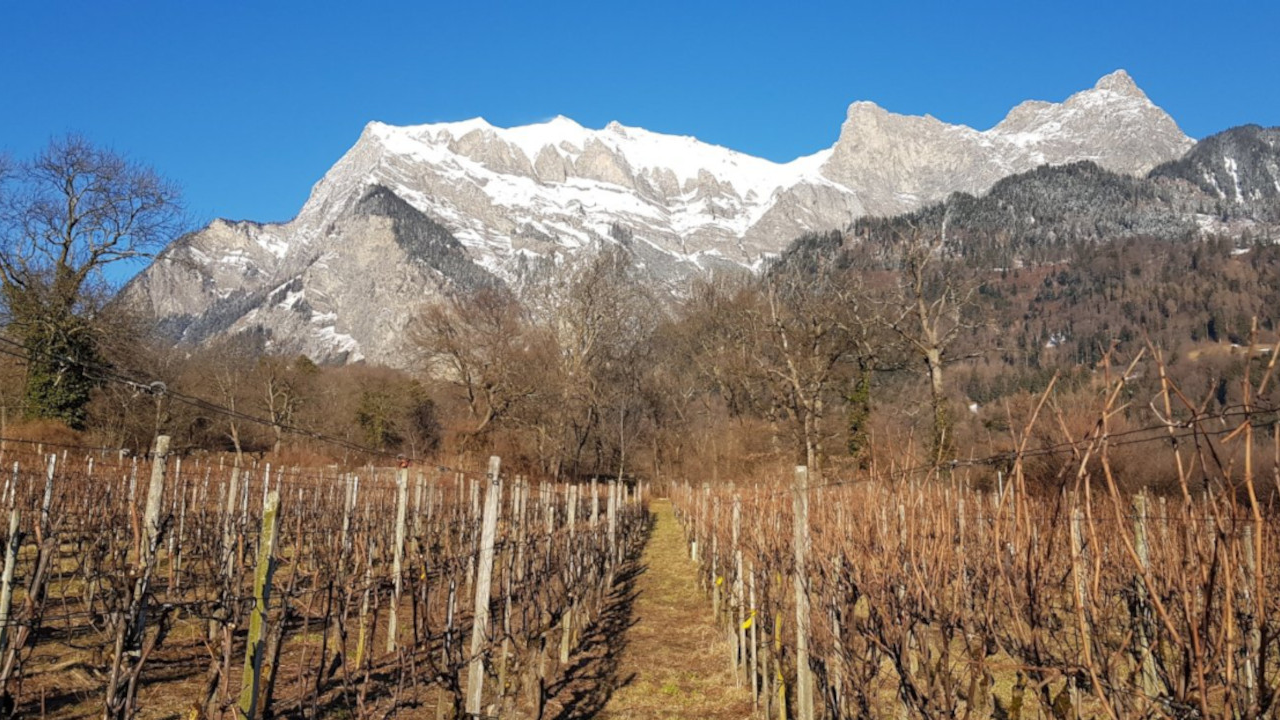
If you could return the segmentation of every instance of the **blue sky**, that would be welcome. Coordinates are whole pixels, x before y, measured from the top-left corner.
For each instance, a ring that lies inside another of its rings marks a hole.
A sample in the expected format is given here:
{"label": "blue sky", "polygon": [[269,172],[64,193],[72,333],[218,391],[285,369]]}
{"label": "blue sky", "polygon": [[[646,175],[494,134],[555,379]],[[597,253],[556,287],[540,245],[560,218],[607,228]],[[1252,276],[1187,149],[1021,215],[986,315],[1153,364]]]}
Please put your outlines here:
{"label": "blue sky", "polygon": [[827,147],[835,140],[849,102],[868,98],[895,112],[923,114],[987,129],[1024,98],[1060,100],[1121,66],[1195,138],[1241,123],[1280,124],[1280,10],[1275,3],[1088,2],[942,3],[899,2],[869,3],[551,2],[376,3],[372,2],[76,2],[0,0],[0,148],[21,159],[58,134],[73,130],[151,164],[183,186],[195,222],[219,217],[282,221],[295,215],[316,179],[352,144],[368,120],[409,124],[483,116],[496,125],[524,124],[563,113],[592,128],[616,121],[686,135],[782,161]]}

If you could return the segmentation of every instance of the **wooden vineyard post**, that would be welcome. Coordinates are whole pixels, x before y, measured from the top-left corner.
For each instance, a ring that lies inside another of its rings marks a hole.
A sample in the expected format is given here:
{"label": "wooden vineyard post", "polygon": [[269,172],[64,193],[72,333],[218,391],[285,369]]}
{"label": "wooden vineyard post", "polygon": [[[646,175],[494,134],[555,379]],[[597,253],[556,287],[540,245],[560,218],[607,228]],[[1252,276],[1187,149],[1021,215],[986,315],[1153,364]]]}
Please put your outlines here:
{"label": "wooden vineyard post", "polygon": [[[567,665],[572,647],[573,624],[575,620],[575,612],[576,600],[571,596],[561,619],[561,639],[559,659],[562,665]],[[566,495],[568,532],[571,544],[575,536],[576,512],[577,507],[576,485],[567,485],[565,491]],[[569,570],[571,576],[574,572],[574,566],[573,555],[570,553]]]}
{"label": "wooden vineyard post", "polygon": [[[1138,614],[1139,612],[1137,637],[1141,666],[1141,687],[1144,697],[1152,699],[1156,698],[1156,689],[1157,675],[1147,630],[1151,612],[1148,602],[1145,580],[1140,577],[1135,580]],[[1135,499],[1134,535],[1136,552],[1141,566],[1140,571],[1145,574],[1150,571],[1150,560],[1147,524],[1147,500],[1145,494],[1141,493]]]}
{"label": "wooden vineyard post", "polygon": [[421,536],[421,524],[423,513],[423,499],[425,488],[425,478],[422,471],[416,472],[412,533],[415,543],[418,542]]}
{"label": "wooden vineyard post", "polygon": [[749,597],[751,609],[748,619],[750,623],[750,638],[749,643],[750,653],[749,674],[753,704],[753,708],[759,708],[759,680],[760,676],[759,659],[759,644],[758,625],[755,621],[757,596],[756,595],[756,580],[754,564],[749,571]]}
{"label": "wooden vineyard post", "polygon": [[157,437],[141,533],[135,537],[136,557],[134,588],[122,620],[116,630],[113,661],[107,678],[104,716],[110,718],[128,718],[134,715],[133,704],[137,687],[136,681],[148,654],[142,647],[147,620],[147,611],[150,579],[155,568],[162,532],[160,514],[166,474],[166,463],[170,438],[162,435]]}
{"label": "wooden vineyard post", "polygon": [[689,491],[690,493],[690,508],[692,515],[690,519],[691,530],[689,534],[691,538],[690,545],[690,559],[699,565],[699,577],[701,574],[701,561],[699,553],[699,547],[701,535],[701,528],[700,497],[690,485]]}
{"label": "wooden vineyard post", "polygon": [[599,503],[599,498],[597,480],[593,477],[591,481],[590,490],[592,498],[590,521],[591,526],[593,529],[598,526],[600,508]]}
{"label": "wooden vineyard post", "polygon": [[618,562],[617,533],[617,514],[619,509],[617,499],[617,481],[611,481],[609,485],[607,528],[608,528],[608,540],[610,555],[610,578],[612,578],[613,566]]}
{"label": "wooden vineyard post", "polygon": [[[181,465],[181,458],[176,458],[173,476],[173,490],[171,494],[170,514],[181,517],[182,513],[178,508],[180,502],[185,500],[185,493],[182,486]],[[179,520],[179,531],[169,533],[167,554],[168,576],[168,583],[170,587],[174,587],[175,575],[175,555],[178,537],[181,533],[181,520]]]}
{"label": "wooden vineyard post", "polygon": [[271,492],[264,507],[257,562],[254,573],[254,604],[250,618],[249,634],[247,638],[241,692],[239,700],[239,715],[244,720],[251,720],[256,714],[259,697],[260,678],[265,651],[265,627],[270,596],[271,582],[274,569],[273,553],[278,527],[279,493]]}
{"label": "wooden vineyard post", "polygon": [[231,471],[230,481],[227,491],[223,520],[224,524],[223,539],[224,569],[225,575],[229,585],[234,576],[235,553],[234,549],[235,541],[234,519],[235,511],[235,504],[238,492],[238,485],[241,473],[238,455]]}
{"label": "wooden vineyard post", "polygon": [[358,476],[354,478],[349,475],[344,475],[345,483],[343,514],[341,531],[342,535],[341,560],[344,561],[351,547],[351,518],[354,511],[358,486]]}
{"label": "wooden vineyard post", "polygon": [[1088,582],[1083,555],[1083,530],[1084,514],[1073,499],[1072,519],[1070,529],[1070,540],[1074,596],[1077,613],[1077,622],[1081,645],[1081,656],[1086,666],[1092,668],[1092,646],[1088,622],[1087,588]]}
{"label": "wooden vineyard post", "polygon": [[567,485],[566,490],[567,514],[567,524],[569,536],[571,540],[575,537],[576,532],[577,512],[577,485]]}
{"label": "wooden vineyard post", "polygon": [[515,487],[515,493],[518,500],[517,509],[514,516],[516,547],[516,581],[523,583],[525,575],[525,551],[526,529],[525,525],[526,519],[526,507],[528,496],[528,481],[522,476],[517,476]]}
{"label": "wooden vineyard post", "polygon": [[12,601],[15,569],[22,538],[20,527],[21,511],[15,503],[18,465],[15,461],[15,479],[8,489],[9,522],[3,574],[0,578],[0,654],[7,650],[9,625],[11,621]]}
{"label": "wooden vineyard post", "polygon": [[500,486],[499,481],[500,458],[492,455],[489,461],[489,481],[485,499],[475,587],[475,603],[467,683],[466,712],[474,718],[482,714],[483,686],[485,670],[483,651],[488,636],[491,583],[499,505]]}
{"label": "wooden vineyard post", "polygon": [[[1260,589],[1257,580],[1258,557],[1254,540],[1255,526],[1247,523],[1243,529],[1241,544],[1245,560],[1243,570],[1244,602],[1252,618],[1246,630],[1245,649],[1245,658],[1242,669],[1246,695],[1245,702],[1247,708],[1255,708],[1259,701],[1259,667],[1265,667],[1262,651],[1262,626],[1265,622],[1259,593]],[[1262,532],[1261,525],[1255,532]]]}
{"label": "wooden vineyard post", "polygon": [[262,507],[265,508],[267,496],[269,494],[269,490],[272,468],[271,463],[266,463],[262,479]]}
{"label": "wooden vineyard post", "polygon": [[391,654],[397,650],[398,610],[401,598],[403,579],[403,560],[406,530],[408,491],[408,468],[400,468],[397,474],[397,503],[395,544],[393,550],[393,594],[389,609],[386,651]]}
{"label": "wooden vineyard post", "polygon": [[[787,720],[788,716],[787,709],[787,703],[786,686],[782,663],[782,615],[780,611],[774,614],[774,630],[773,634],[774,644],[774,657],[775,671],[774,678],[777,706],[777,720]],[[770,703],[774,696],[770,694]]]}
{"label": "wooden vineyard post", "polygon": [[795,563],[794,585],[796,604],[796,652],[797,674],[796,703],[797,720],[814,720],[813,681],[809,655],[810,607],[807,589],[807,576],[806,557],[809,544],[808,499],[808,474],[806,466],[797,466],[795,471],[794,518],[793,522]]}
{"label": "wooden vineyard post", "polygon": [[[480,519],[480,485],[473,477],[469,482],[471,505],[471,519],[473,523]],[[466,586],[469,592],[474,589],[476,566],[479,547],[473,543],[472,552],[468,559],[466,582]],[[479,542],[478,537],[474,542]]]}
{"label": "wooden vineyard post", "polygon": [[47,465],[43,498],[41,504],[41,512],[40,521],[37,531],[37,541],[42,544],[49,535],[51,528],[51,520],[50,513],[57,459],[57,455],[49,455]]}
{"label": "wooden vineyard post", "polygon": [[746,629],[745,625],[746,615],[744,596],[743,557],[739,540],[741,524],[741,503],[740,498],[735,491],[732,512],[732,527],[734,562],[734,580],[733,587],[734,601],[737,607],[737,625],[734,640],[732,669],[735,674],[735,684],[741,686],[745,679],[747,668]]}
{"label": "wooden vineyard post", "polygon": [[137,612],[130,645],[135,645],[140,642],[146,621],[146,596],[152,568],[156,561],[161,531],[160,513],[166,474],[166,464],[170,442],[170,437],[166,435],[157,436],[150,481],[144,515],[143,531],[144,535],[139,564],[137,585],[134,601],[137,605]]}
{"label": "wooden vineyard post", "polygon": [[721,617],[720,613],[721,607],[721,586],[723,579],[720,575],[719,556],[720,552],[719,545],[719,496],[713,498],[711,521],[712,530],[710,548],[710,577],[712,588],[713,622],[719,624]]}
{"label": "wooden vineyard post", "polygon": [[[136,492],[138,468],[138,459],[135,455],[132,460],[132,468],[129,476],[128,495],[128,506],[132,535],[132,553],[131,558],[140,558],[140,550],[141,536],[136,509]],[[56,455],[50,455],[49,458],[51,462],[56,459]]]}

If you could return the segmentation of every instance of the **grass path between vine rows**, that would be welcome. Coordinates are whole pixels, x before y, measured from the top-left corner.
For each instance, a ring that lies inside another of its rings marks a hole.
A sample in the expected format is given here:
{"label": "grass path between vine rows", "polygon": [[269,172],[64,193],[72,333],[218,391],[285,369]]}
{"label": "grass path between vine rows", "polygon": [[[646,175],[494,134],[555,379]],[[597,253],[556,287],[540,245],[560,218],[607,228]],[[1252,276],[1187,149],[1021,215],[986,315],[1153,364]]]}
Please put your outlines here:
{"label": "grass path between vine rows", "polygon": [[633,619],[617,669],[617,677],[630,679],[613,693],[596,718],[611,720],[635,720],[693,718],[749,718],[753,712],[749,689],[736,687],[729,666],[728,645],[724,632],[715,628],[709,601],[697,587],[696,569],[671,506],[668,500],[656,499],[650,505],[657,522],[640,562],[645,571],[636,579]]}

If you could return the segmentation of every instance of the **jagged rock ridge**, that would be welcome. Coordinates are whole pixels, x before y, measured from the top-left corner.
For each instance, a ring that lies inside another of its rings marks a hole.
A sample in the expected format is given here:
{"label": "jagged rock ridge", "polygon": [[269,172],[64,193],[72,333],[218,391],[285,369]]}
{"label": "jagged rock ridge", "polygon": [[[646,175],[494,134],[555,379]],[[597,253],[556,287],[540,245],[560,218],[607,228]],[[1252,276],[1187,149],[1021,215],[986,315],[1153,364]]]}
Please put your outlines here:
{"label": "jagged rock ridge", "polygon": [[869,215],[892,215],[905,212],[955,192],[982,193],[999,179],[1044,165],[1090,160],[1109,170],[1126,174],[1144,174],[1164,160],[1181,157],[1194,144],[1165,112],[1153,104],[1122,69],[1104,77],[1091,89],[1074,94],[1061,105],[1031,100],[1016,106],[997,126],[985,131],[944,123],[932,117],[911,117],[892,114],[871,103],[853,103],[832,154],[822,169],[824,176],[858,190]]}

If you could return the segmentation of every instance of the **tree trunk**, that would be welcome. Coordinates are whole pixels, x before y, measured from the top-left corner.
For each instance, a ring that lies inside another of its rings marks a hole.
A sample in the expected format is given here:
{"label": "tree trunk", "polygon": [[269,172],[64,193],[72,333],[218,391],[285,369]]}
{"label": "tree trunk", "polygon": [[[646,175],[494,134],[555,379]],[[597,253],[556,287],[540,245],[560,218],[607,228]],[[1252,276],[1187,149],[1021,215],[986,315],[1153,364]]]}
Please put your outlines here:
{"label": "tree trunk", "polygon": [[933,346],[926,349],[925,356],[930,378],[930,390],[933,419],[931,446],[932,461],[937,465],[941,465],[950,455],[951,435],[950,418],[948,412],[943,379],[943,367],[940,348]]}

